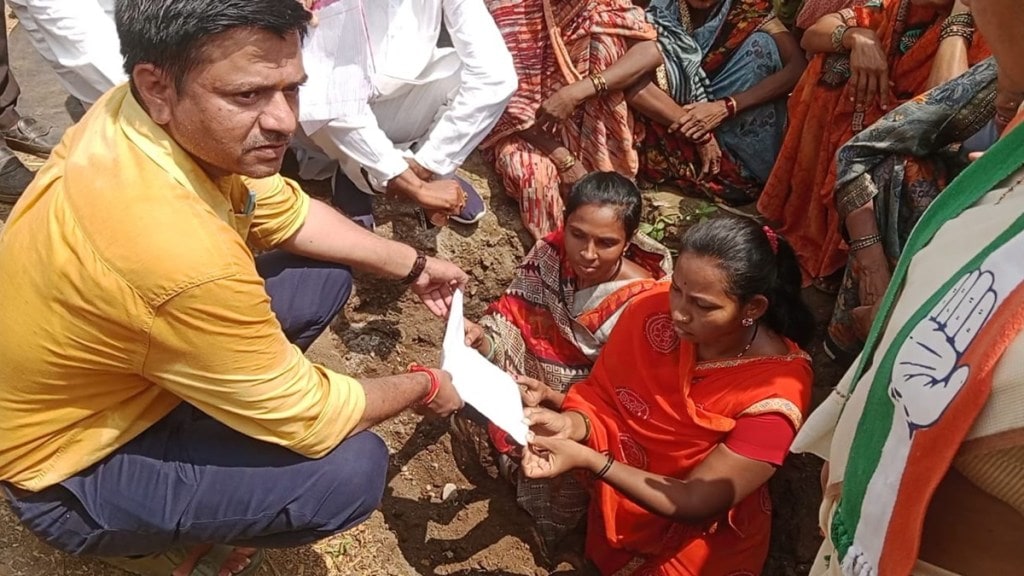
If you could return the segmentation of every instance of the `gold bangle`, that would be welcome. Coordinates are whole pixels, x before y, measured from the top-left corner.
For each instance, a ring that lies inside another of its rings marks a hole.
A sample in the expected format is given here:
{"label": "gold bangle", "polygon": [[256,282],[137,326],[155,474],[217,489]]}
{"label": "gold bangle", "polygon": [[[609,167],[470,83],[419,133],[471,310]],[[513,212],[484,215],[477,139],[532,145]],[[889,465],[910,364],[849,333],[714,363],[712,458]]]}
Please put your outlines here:
{"label": "gold bangle", "polygon": [[556,163],[556,170],[560,173],[565,172],[573,168],[577,164],[577,160],[575,156],[570,154],[561,161]]}
{"label": "gold bangle", "polygon": [[589,78],[595,89],[596,95],[601,95],[608,91],[607,83],[606,79],[599,73],[594,73],[589,76]]}
{"label": "gold bangle", "polygon": [[591,435],[592,428],[591,427],[591,423],[588,416],[584,413],[580,411],[576,410],[571,410],[567,412],[575,413],[579,415],[583,421],[585,430],[583,438],[578,442],[582,443],[586,443],[589,439]]}

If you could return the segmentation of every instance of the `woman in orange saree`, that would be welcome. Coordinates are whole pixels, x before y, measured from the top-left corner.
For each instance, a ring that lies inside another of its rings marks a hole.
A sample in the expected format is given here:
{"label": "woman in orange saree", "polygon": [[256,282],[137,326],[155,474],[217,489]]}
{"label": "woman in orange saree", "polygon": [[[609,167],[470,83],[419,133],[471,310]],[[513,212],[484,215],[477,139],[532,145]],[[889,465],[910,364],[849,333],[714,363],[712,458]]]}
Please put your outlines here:
{"label": "woman in orange saree", "polygon": [[841,146],[892,108],[966,71],[968,67],[989,56],[988,48],[974,29],[969,10],[956,0],[885,0],[883,7],[876,1],[859,9],[827,15],[807,30],[801,42],[806,50],[817,53],[790,99],[788,131],[781,152],[758,203],[758,209],[790,240],[797,254],[806,281],[826,285],[825,279],[843,268],[848,250],[842,237],[842,223],[835,208],[834,191],[836,177],[834,157]]}
{"label": "woman in orange saree", "polygon": [[573,183],[591,171],[613,171],[633,179],[638,169],[638,158],[633,136],[633,121],[621,91],[611,92],[587,102],[571,119],[552,130],[543,130],[534,122],[537,109],[546,98],[561,88],[607,68],[626,52],[631,42],[655,38],[654,28],[646,22],[643,11],[627,0],[485,0],[487,5],[512,54],[520,84],[501,119],[482,145],[502,180],[506,192],[519,202],[524,225],[536,241],[561,227],[563,208],[560,191],[567,191]]}
{"label": "woman in orange saree", "polygon": [[807,342],[813,330],[813,318],[799,299],[799,272],[790,247],[772,231],[745,219],[715,219],[696,226],[686,234],[671,284],[638,297],[623,314],[588,379],[570,389],[560,413],[540,408],[526,409],[532,435],[522,465],[529,477],[554,477],[572,470],[589,471],[591,501],[587,531],[587,556],[603,574],[677,576],[759,574],[767,557],[770,528],[770,502],[765,484],[780,464],[809,404],[812,376],[810,360],[796,342]]}

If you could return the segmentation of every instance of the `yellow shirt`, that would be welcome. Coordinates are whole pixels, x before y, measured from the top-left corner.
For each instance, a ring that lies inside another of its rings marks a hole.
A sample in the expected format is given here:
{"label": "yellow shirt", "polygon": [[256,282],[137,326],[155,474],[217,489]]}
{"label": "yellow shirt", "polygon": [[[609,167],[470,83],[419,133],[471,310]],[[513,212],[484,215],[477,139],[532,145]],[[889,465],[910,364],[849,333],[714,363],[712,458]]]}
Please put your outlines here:
{"label": "yellow shirt", "polygon": [[0,479],[33,492],[57,483],[100,460],[162,418],[184,400],[243,434],[289,448],[308,457],[321,457],[332,449],[359,423],[366,399],[359,382],[310,363],[283,335],[247,244],[265,251],[283,242],[297,231],[308,213],[309,199],[295,183],[278,176],[260,180],[231,176],[214,183],[141,108],[125,85],[108,93],[69,131],[12,212],[0,242]]}

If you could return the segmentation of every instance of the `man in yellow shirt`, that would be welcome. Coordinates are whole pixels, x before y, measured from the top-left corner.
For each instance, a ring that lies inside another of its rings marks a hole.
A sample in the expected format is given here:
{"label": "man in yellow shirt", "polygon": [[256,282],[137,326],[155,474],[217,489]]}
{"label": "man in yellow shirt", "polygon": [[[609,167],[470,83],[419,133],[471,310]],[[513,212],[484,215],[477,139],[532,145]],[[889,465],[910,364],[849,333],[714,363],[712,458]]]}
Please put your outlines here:
{"label": "man in yellow shirt", "polygon": [[66,136],[12,212],[0,240],[0,342],[0,488],[25,526],[45,541],[69,553],[121,558],[115,562],[143,575],[250,573],[262,557],[252,547],[295,546],[347,529],[366,518],[380,504],[389,451],[367,428],[415,404],[445,416],[462,406],[447,374],[428,369],[386,378],[356,380],[310,363],[302,353],[344,304],[352,284],[348,265],[408,283],[435,313],[444,316],[452,289],[468,279],[459,268],[368,232],[277,174],[296,123],[298,86],[305,80],[299,47],[310,17],[300,3],[280,0],[118,0],[117,25],[130,83],[108,92]]}

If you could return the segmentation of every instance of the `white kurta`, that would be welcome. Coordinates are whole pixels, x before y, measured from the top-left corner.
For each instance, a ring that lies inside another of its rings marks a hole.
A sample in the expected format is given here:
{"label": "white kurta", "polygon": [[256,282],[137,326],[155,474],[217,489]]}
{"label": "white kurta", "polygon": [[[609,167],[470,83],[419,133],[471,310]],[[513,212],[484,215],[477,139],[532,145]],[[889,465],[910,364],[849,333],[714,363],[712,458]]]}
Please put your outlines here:
{"label": "white kurta", "polygon": [[9,5],[28,34],[35,48],[52,67],[67,91],[85,104],[90,105],[109,89],[127,80],[114,20],[114,0],[8,0]]}
{"label": "white kurta", "polygon": [[[482,0],[336,0],[319,12],[320,24],[312,30],[303,50],[309,80],[300,91],[300,118],[305,131],[330,156],[338,161],[349,176],[360,188],[382,190],[389,181],[409,168],[405,160],[408,155],[436,175],[451,175],[493,128],[518,84],[510,54]],[[452,48],[436,46],[444,23],[452,40]]]}

